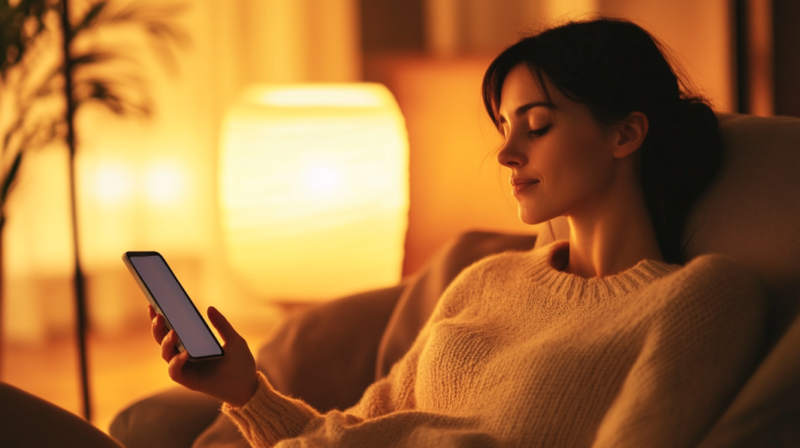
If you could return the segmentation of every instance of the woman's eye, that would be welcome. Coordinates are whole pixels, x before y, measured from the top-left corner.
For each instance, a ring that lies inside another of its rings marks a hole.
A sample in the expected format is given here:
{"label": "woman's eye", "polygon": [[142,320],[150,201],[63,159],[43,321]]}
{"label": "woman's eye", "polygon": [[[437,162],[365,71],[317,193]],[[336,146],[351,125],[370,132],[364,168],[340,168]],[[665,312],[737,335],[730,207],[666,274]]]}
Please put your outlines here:
{"label": "woman's eye", "polygon": [[550,128],[550,125],[547,125],[547,126],[537,129],[529,131],[529,134],[535,136],[541,136],[545,134]]}

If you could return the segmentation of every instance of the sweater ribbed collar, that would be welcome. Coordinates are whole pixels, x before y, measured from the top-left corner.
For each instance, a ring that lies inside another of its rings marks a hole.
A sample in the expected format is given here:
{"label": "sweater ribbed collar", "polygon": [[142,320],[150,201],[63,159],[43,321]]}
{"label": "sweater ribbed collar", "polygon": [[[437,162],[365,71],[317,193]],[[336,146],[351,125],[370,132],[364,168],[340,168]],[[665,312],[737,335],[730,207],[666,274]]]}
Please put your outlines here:
{"label": "sweater ribbed collar", "polygon": [[592,298],[603,300],[626,295],[680,268],[680,266],[647,259],[641,261],[634,266],[620,273],[602,278],[584,278],[577,275],[558,270],[551,264],[557,252],[569,250],[569,242],[565,240],[551,243],[532,252],[532,265],[529,273],[538,286],[547,289],[550,293],[574,300]]}

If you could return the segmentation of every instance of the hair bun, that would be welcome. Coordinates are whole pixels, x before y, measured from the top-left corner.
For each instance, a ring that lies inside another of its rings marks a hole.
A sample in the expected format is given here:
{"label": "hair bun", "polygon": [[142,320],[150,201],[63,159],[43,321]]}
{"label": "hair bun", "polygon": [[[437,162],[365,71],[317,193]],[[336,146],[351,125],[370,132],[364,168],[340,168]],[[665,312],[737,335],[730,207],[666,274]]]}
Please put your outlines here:
{"label": "hair bun", "polygon": [[[674,131],[678,137],[678,141],[684,143],[676,149],[681,153],[696,147],[710,148],[718,147],[719,142],[719,132],[708,132],[709,129],[718,129],[718,119],[712,108],[707,104],[702,97],[692,97],[679,98],[676,114],[675,127]],[[704,151],[691,151],[688,159],[694,159],[701,155]],[[717,157],[718,154],[707,154],[702,157]]]}
{"label": "hair bun", "polygon": [[693,96],[689,97],[679,98],[677,111],[679,115],[687,124],[700,119],[706,125],[710,124],[707,122],[710,120],[716,123],[716,115],[712,109],[703,98]]}

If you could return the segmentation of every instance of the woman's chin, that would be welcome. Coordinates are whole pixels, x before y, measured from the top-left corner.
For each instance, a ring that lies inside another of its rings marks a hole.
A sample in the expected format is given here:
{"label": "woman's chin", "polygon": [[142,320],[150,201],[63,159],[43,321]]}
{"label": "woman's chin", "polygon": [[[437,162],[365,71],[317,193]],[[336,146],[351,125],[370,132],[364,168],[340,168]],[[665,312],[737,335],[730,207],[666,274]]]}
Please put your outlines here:
{"label": "woman's chin", "polygon": [[548,221],[554,217],[548,216],[543,216],[543,215],[524,210],[525,209],[519,208],[518,213],[519,219],[525,224],[530,225],[534,225],[542,223]]}

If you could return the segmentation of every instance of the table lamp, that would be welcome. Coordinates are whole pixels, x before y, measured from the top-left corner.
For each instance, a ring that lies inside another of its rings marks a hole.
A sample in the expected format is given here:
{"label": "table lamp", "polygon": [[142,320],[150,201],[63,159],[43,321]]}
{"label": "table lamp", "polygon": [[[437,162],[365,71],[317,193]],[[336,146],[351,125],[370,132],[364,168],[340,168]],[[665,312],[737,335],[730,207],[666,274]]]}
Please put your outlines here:
{"label": "table lamp", "polygon": [[219,168],[219,193],[221,224],[226,255],[233,272],[256,293],[273,301],[322,300],[397,283],[401,275],[408,206],[408,140],[403,117],[391,93],[383,85],[368,83],[334,84],[262,85],[250,87],[227,112],[222,129]]}

